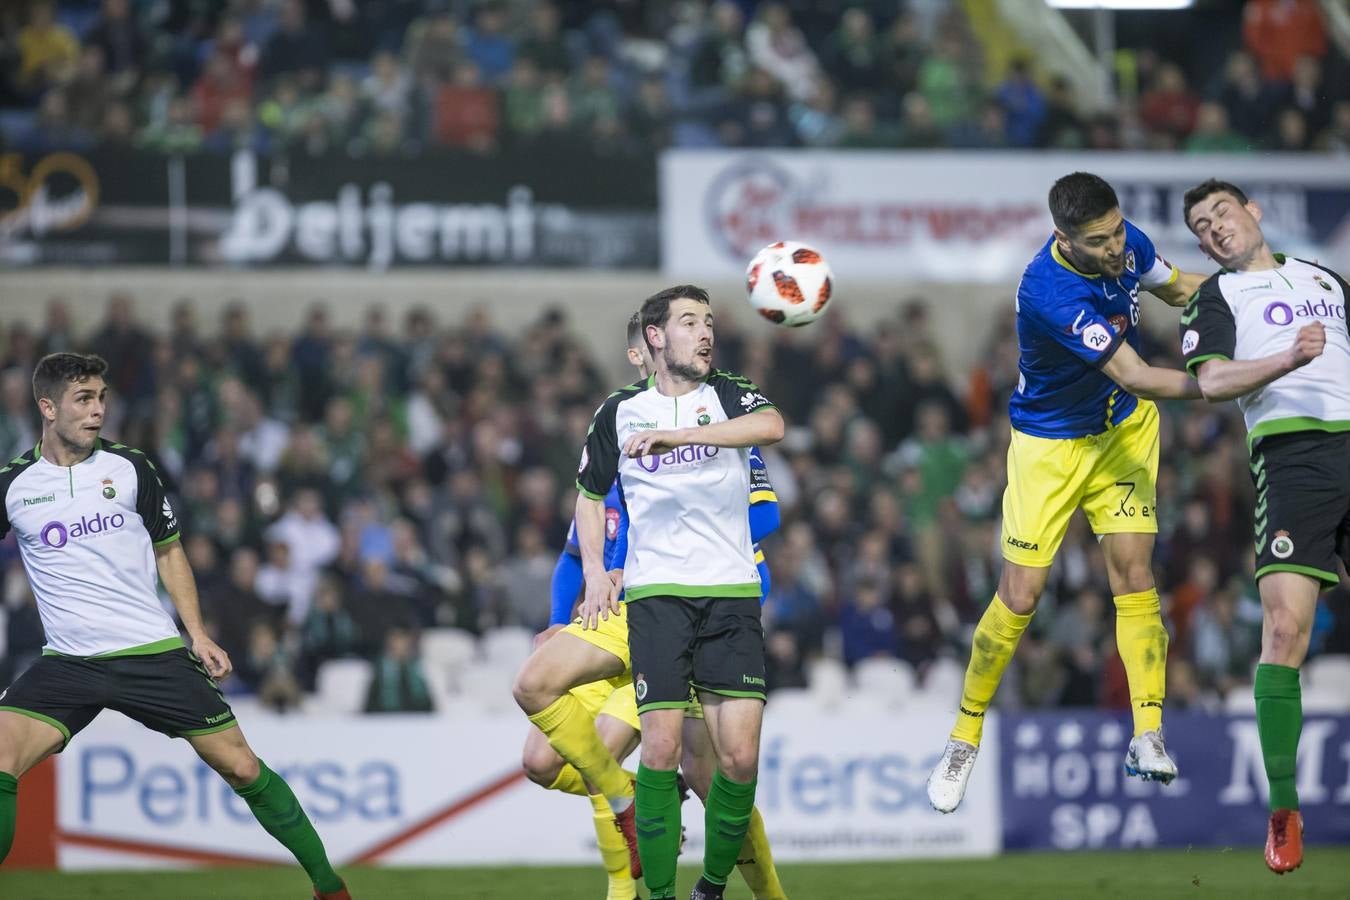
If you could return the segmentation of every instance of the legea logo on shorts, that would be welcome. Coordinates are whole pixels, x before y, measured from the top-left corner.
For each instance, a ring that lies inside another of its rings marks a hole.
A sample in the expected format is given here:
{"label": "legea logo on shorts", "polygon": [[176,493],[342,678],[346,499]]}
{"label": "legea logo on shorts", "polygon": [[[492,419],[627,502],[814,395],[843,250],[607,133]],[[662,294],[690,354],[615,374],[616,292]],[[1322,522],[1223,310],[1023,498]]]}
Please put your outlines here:
{"label": "legea logo on shorts", "polygon": [[92,517],[83,517],[75,523],[62,523],[58,521],[51,521],[43,525],[39,532],[40,539],[43,544],[54,549],[61,549],[71,540],[79,540],[84,538],[106,533],[119,529],[125,525],[125,516],[121,512],[110,515],[99,515]]}
{"label": "legea logo on shorts", "polygon": [[650,473],[655,473],[663,466],[669,467],[676,465],[697,465],[712,459],[718,455],[720,448],[716,447],[699,445],[679,447],[664,454],[639,457],[637,461],[640,467]]}

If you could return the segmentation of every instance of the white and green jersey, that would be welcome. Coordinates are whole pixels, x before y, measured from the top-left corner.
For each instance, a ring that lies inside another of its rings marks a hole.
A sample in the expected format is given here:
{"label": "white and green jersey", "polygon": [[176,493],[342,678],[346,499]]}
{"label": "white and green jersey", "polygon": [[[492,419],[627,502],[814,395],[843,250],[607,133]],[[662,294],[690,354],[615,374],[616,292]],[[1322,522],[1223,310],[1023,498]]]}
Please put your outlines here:
{"label": "white and green jersey", "polygon": [[13,529],[46,635],[45,652],[84,657],[160,652],[183,644],[177,627],[158,597],[154,547],[179,539],[178,523],[153,465],[139,450],[99,439],[91,456],[73,467],[57,466],[41,456],[40,445],[0,469],[0,538]]}
{"label": "white and green jersey", "polygon": [[1320,320],[1326,328],[1326,347],[1321,357],[1238,399],[1252,445],[1261,436],[1299,431],[1350,431],[1350,328],[1347,323],[1346,306],[1350,288],[1339,275],[1320,265],[1276,254],[1277,269],[1239,272],[1224,270],[1207,279],[1180,319],[1181,344],[1188,371],[1209,359],[1253,360],[1288,351],[1301,327]]}
{"label": "white and green jersey", "polygon": [[589,497],[601,501],[617,476],[629,516],[628,549],[624,565],[625,600],[631,601],[655,595],[691,597],[760,597],[761,589],[750,530],[746,499],[750,491],[749,448],[723,448],[698,445],[683,446],[663,454],[632,459],[622,455],[622,447],[631,435],[642,431],[693,428],[721,422],[773,406],[754,384],[737,375],[716,370],[692,392],[674,398],[658,392],[654,377],[616,391],[597,409],[581,458],[577,488]]}

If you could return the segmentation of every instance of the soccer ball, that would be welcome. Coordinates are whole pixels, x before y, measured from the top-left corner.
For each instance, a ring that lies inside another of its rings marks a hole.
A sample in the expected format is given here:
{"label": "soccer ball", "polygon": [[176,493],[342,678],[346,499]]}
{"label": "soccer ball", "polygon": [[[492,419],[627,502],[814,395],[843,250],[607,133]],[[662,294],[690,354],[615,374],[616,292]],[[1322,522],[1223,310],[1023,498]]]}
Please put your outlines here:
{"label": "soccer ball", "polygon": [[832,271],[820,252],[799,242],[781,241],[767,246],[753,258],[747,270],[747,289],[750,302],[759,314],[773,323],[790,327],[800,327],[811,323],[823,313],[832,296]]}

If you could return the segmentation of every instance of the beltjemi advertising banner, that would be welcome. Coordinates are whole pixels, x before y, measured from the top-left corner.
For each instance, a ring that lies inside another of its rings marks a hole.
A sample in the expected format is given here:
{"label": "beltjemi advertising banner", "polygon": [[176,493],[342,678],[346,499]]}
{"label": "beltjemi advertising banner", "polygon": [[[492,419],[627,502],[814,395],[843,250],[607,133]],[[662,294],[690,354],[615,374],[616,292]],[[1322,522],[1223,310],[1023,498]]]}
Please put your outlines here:
{"label": "beltjemi advertising banner", "polygon": [[[1168,786],[1126,777],[1121,763],[1132,731],[1127,717],[1089,711],[1004,715],[1000,729],[1003,841],[1005,849],[1133,849],[1159,847],[1216,846],[1260,848],[1267,832],[1269,793],[1255,717],[1168,711],[1164,724],[1166,743],[1181,775]],[[1297,785],[1307,843],[1344,844],[1350,841],[1350,716],[1307,715],[1304,720],[1297,760]]]}
{"label": "beltjemi advertising banner", "polygon": [[297,265],[339,266],[383,270],[399,266],[442,265],[533,267],[654,268],[659,249],[653,160],[603,159],[563,147],[549,152],[517,152],[488,157],[469,154],[437,154],[408,159],[289,159],[258,157],[251,153],[173,157],[136,153],[87,153],[7,154],[0,158],[0,265],[177,264],[234,266]]}
{"label": "beltjemi advertising banner", "polygon": [[1114,185],[1126,216],[1145,231],[1166,258],[1193,272],[1218,268],[1201,254],[1182,217],[1182,199],[1186,189],[1214,176],[1233,182],[1263,206],[1265,232],[1274,249],[1350,270],[1350,166],[1343,160],[1307,155],[1215,156],[1115,153],[1088,154],[957,152],[825,151],[669,151],[661,159],[661,228],[663,269],[672,276],[695,278],[740,276],[758,249],[778,240],[801,240],[826,254],[842,290],[850,283],[877,283],[894,279],[962,283],[1016,283],[1028,261],[1048,240],[1052,226],[1047,207],[1048,191],[1056,179],[1075,170],[1096,173]]}
{"label": "beltjemi advertising banner", "polygon": [[[250,743],[271,768],[287,779],[339,866],[358,863],[374,865],[598,864],[590,806],[585,799],[544,790],[524,779],[519,753],[530,726],[519,714],[486,714],[461,710],[434,715],[311,717],[240,713]],[[756,800],[771,835],[775,857],[787,861],[991,856],[999,851],[998,723],[991,718],[986,733],[991,755],[975,773],[961,810],[945,817],[928,807],[924,782],[941,753],[950,714],[917,711],[893,714],[873,705],[833,711],[779,707],[770,702],[764,725]],[[286,852],[257,825],[243,801],[181,741],[170,739],[107,711],[49,765],[25,777],[19,827],[32,845],[37,830],[46,834],[19,864],[73,869],[286,862]],[[682,807],[686,858],[699,859],[704,841],[704,815],[696,798]],[[524,823],[528,823],[528,840],[512,839]]]}

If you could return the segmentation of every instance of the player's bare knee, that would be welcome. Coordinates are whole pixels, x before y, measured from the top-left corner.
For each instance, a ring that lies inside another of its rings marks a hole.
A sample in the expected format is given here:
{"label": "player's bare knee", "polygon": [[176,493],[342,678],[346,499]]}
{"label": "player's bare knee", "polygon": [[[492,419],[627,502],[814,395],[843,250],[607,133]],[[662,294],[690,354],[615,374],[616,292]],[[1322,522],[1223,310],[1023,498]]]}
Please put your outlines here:
{"label": "player's bare knee", "polygon": [[558,694],[550,689],[545,678],[527,664],[518,674],[512,688],[513,697],[522,710],[528,714],[535,714],[546,708],[557,699]]}
{"label": "player's bare knee", "polygon": [[681,746],[678,736],[674,737],[644,734],[641,746],[641,760],[644,766],[650,769],[668,771],[676,769],[681,759]]}
{"label": "player's bare knee", "polygon": [[739,783],[747,783],[755,779],[757,775],[758,757],[758,747],[745,747],[743,748],[728,748],[721,753],[718,758],[718,766],[724,777]]}
{"label": "player's bare knee", "polygon": [[1283,665],[1300,665],[1306,653],[1311,633],[1311,623],[1304,621],[1291,610],[1282,606],[1266,610],[1262,657],[1263,661]]}
{"label": "player's bare knee", "polygon": [[261,773],[260,762],[254,753],[246,747],[223,757],[207,761],[231,787],[238,788],[250,785],[257,781]]}
{"label": "player's bare knee", "polygon": [[522,761],[522,767],[527,778],[532,782],[542,787],[548,788],[556,782],[562,768],[562,761],[556,758],[546,758],[541,754],[535,755],[527,753]]}

